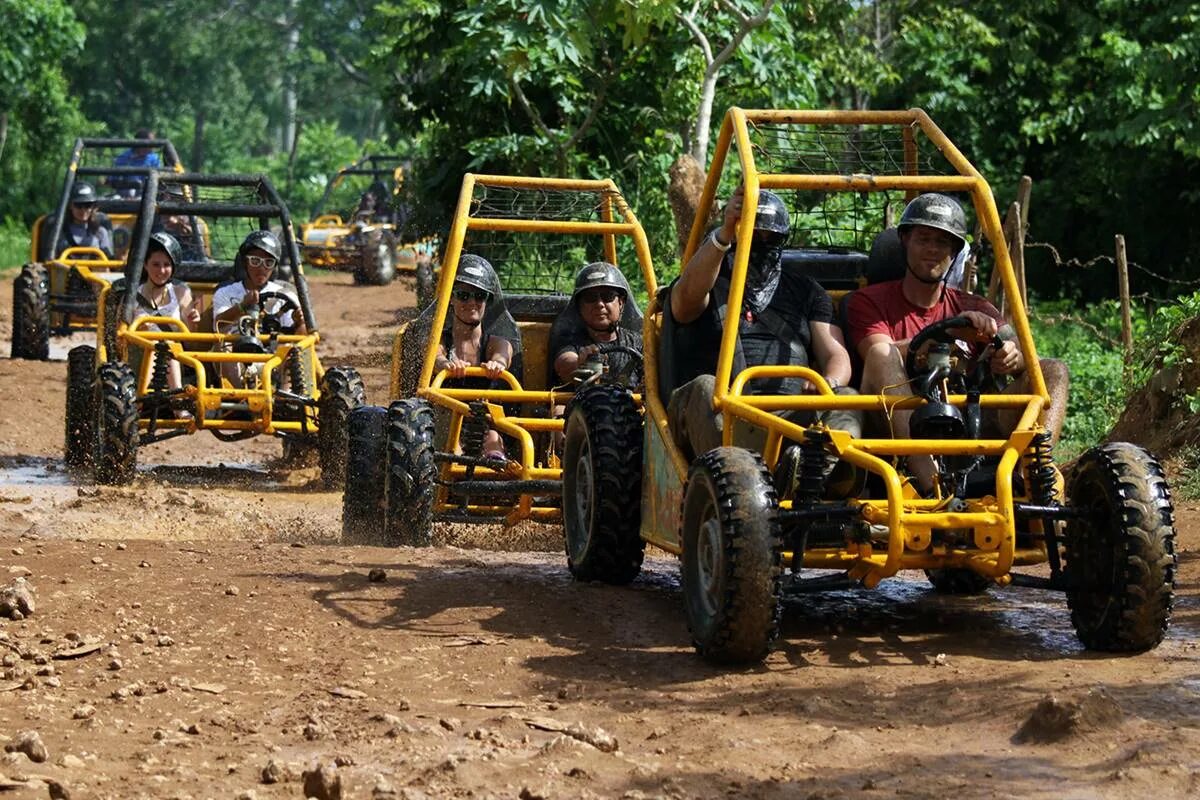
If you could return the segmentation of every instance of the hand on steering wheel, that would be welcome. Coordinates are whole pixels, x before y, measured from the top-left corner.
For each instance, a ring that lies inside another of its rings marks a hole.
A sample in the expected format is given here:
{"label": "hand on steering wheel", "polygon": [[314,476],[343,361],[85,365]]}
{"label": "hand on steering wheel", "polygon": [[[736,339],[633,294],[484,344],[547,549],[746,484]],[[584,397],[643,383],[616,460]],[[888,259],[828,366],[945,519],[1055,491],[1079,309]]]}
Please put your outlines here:
{"label": "hand on steering wheel", "polygon": [[[293,315],[293,327],[294,329],[296,315],[301,312],[297,302],[285,293],[276,291],[268,291],[258,293],[258,303],[261,317],[271,320],[272,324],[265,326],[260,319],[259,327],[266,333],[283,331],[284,327],[280,321],[280,317],[291,311]],[[280,301],[278,307],[270,313],[266,311],[267,303],[272,300]]]}
{"label": "hand on steering wheel", "polygon": [[[949,318],[930,324],[917,333],[910,341],[905,359],[905,369],[910,376],[916,376],[922,372],[917,365],[917,355],[927,343],[938,343],[949,344],[961,338],[957,332],[965,328],[977,330],[973,317],[978,312],[967,312],[971,315],[964,314]],[[996,333],[983,340],[989,345],[972,358],[965,373],[978,385],[987,377],[984,369],[988,370],[991,353],[1002,349],[1006,343]]]}

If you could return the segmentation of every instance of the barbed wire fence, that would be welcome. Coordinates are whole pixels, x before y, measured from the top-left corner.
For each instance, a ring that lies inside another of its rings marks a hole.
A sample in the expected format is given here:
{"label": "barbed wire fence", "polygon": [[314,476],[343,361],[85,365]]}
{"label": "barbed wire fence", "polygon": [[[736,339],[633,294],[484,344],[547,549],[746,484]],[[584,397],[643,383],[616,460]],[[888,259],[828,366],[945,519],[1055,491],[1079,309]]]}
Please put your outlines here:
{"label": "barbed wire fence", "polygon": [[[1047,242],[1032,241],[1029,237],[1028,212],[1032,181],[1028,176],[1023,176],[1018,186],[1018,199],[1011,204],[1004,220],[1005,241],[1028,316],[1046,324],[1072,324],[1082,327],[1110,346],[1122,349],[1127,365],[1133,357],[1132,316],[1131,304],[1136,300],[1155,307],[1175,302],[1175,298],[1161,298],[1147,292],[1131,293],[1129,279],[1131,270],[1184,292],[1200,290],[1200,279],[1181,279],[1163,274],[1127,258],[1124,235],[1119,234],[1114,237],[1114,254],[1101,254],[1085,259],[1076,257],[1064,258],[1056,246]],[[1031,308],[1028,302],[1025,275],[1025,252],[1028,248],[1044,251],[1057,269],[1087,270],[1111,268],[1115,274],[1121,310],[1121,335],[1119,340],[1082,315],[1061,312],[1041,314]],[[986,296],[1008,317],[1006,298],[994,261]],[[972,253],[972,262],[968,266],[968,288],[973,291],[979,253]],[[976,242],[986,241],[977,230]]]}

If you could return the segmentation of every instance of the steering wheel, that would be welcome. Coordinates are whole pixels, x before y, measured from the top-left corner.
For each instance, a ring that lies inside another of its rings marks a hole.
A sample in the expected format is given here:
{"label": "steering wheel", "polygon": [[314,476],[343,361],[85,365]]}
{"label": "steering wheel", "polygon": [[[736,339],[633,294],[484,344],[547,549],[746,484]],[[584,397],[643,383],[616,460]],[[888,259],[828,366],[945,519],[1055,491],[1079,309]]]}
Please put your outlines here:
{"label": "steering wheel", "polygon": [[[905,369],[909,376],[919,375],[920,371],[917,366],[917,355],[926,343],[950,344],[959,338],[951,332],[958,329],[974,327],[966,316],[960,315],[932,323],[921,330],[910,340],[905,360]],[[986,348],[971,360],[971,365],[965,372],[977,386],[986,378],[986,362],[983,357],[987,350]],[[987,344],[994,350],[1003,346],[1004,340],[997,335],[993,335]]]}
{"label": "steering wheel", "polygon": [[[300,312],[299,304],[284,292],[270,291],[259,293],[259,303],[260,313],[264,319],[260,323],[260,330],[266,333],[279,332],[283,331],[283,327],[279,319],[288,312],[293,312],[293,321]],[[281,304],[275,311],[267,313],[265,309],[267,302],[273,300],[278,300]]]}
{"label": "steering wheel", "polygon": [[[634,380],[636,375],[639,379],[643,374],[643,368],[644,358],[642,352],[634,348],[614,342],[606,342],[593,345],[596,349],[595,353],[578,366],[576,373],[577,379],[582,384],[587,384],[599,379],[604,373],[599,369],[598,364],[603,357],[613,354],[623,354],[629,357],[626,363],[619,373],[608,373],[608,380],[621,383],[632,387],[638,384],[641,380]],[[597,363],[597,368],[590,368],[588,363]]]}

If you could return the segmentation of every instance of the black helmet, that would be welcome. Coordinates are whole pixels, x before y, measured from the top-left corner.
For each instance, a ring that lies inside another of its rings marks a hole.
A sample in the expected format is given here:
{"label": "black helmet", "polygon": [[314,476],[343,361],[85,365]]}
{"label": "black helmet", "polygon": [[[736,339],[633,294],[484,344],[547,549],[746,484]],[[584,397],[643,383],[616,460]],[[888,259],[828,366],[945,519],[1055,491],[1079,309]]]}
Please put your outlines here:
{"label": "black helmet", "polygon": [[244,260],[246,253],[252,249],[259,249],[267,253],[275,259],[278,264],[282,256],[282,246],[277,236],[269,230],[254,230],[247,235],[239,247],[234,262],[234,275],[236,279],[244,279],[246,275]]}
{"label": "black helmet", "polygon": [[624,276],[615,265],[605,262],[595,262],[584,265],[577,273],[572,296],[572,302],[576,301],[581,292],[591,288],[600,287],[608,287],[618,290],[621,294],[623,299],[627,299],[629,293],[628,284]]}
{"label": "black helmet", "polygon": [[897,227],[901,233],[916,225],[930,227],[947,232],[959,240],[961,246],[966,244],[966,219],[962,206],[954,198],[938,193],[926,193],[915,198],[906,207]]}
{"label": "black helmet", "polygon": [[498,278],[491,264],[485,259],[475,254],[463,253],[460,258],[454,279],[455,283],[462,283],[488,292],[490,296],[496,296],[497,290]]}
{"label": "black helmet", "polygon": [[147,257],[156,250],[160,250],[166,253],[170,259],[173,267],[178,267],[182,257],[182,247],[175,237],[165,231],[161,231],[150,234],[146,253]]}
{"label": "black helmet", "polygon": [[77,181],[74,185],[70,197],[71,204],[85,205],[89,205],[97,203],[98,197],[94,187],[90,183],[83,181]]}
{"label": "black helmet", "polygon": [[757,231],[765,231],[786,236],[790,231],[790,219],[787,207],[778,195],[768,190],[760,190],[754,228]]}

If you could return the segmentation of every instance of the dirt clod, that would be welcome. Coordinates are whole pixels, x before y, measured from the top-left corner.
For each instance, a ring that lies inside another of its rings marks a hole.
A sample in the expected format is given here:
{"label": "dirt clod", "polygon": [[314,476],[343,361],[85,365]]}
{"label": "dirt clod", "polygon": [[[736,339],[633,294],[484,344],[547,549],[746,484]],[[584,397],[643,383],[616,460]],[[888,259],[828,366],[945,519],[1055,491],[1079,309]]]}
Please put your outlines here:
{"label": "dirt clod", "polygon": [[24,753],[32,762],[41,763],[48,759],[49,753],[38,732],[33,730],[27,730],[18,733],[14,740],[5,746],[5,751],[12,753]]}
{"label": "dirt clod", "polygon": [[368,573],[368,581],[375,583],[385,582],[387,579],[387,574],[385,570],[378,568],[373,568]]}
{"label": "dirt clod", "polygon": [[1115,700],[1104,689],[1092,689],[1078,699],[1062,699],[1050,694],[1040,701],[1015,735],[1013,740],[1023,743],[1041,743],[1058,741],[1089,732],[1113,727],[1123,719],[1124,713]]}
{"label": "dirt clod", "polygon": [[35,607],[34,588],[22,577],[17,577],[11,585],[0,589],[0,617],[7,617],[17,620],[23,619],[34,613]]}
{"label": "dirt clod", "polygon": [[302,774],[303,790],[306,798],[311,798],[315,800],[342,800],[343,796],[341,777],[334,765],[330,764],[320,765],[314,763],[311,769],[306,771]]}

